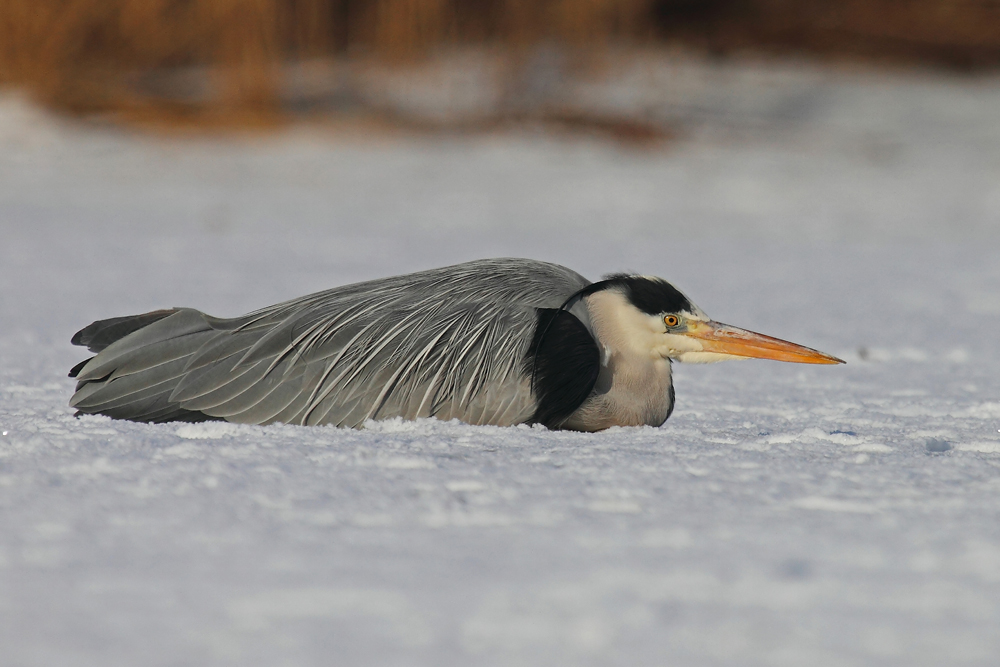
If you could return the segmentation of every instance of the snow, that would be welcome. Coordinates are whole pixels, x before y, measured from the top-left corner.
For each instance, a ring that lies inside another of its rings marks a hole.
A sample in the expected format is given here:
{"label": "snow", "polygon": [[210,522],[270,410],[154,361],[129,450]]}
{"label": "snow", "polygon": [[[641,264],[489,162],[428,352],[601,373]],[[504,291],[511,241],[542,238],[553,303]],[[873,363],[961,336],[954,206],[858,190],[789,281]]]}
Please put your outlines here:
{"label": "snow", "polygon": [[[953,79],[918,73],[873,74],[758,64],[683,80],[704,80],[690,107],[721,108],[676,143],[654,151],[519,133],[457,138],[357,137],[306,126],[267,137],[152,137],[50,117],[9,93],[0,102],[0,665],[861,665],[987,665],[1000,659],[1000,109],[1000,79]],[[665,276],[720,320],[822,349],[849,361],[839,368],[756,362],[676,367],[678,408],[665,426],[581,434],[424,421],[371,423],[363,430],[218,424],[145,425],[72,415],[67,370],[84,355],[68,338],[91,320],[179,305],[230,315],[337,284],[500,254],[563,262],[590,277],[627,268]],[[789,124],[783,99],[805,99]]]}

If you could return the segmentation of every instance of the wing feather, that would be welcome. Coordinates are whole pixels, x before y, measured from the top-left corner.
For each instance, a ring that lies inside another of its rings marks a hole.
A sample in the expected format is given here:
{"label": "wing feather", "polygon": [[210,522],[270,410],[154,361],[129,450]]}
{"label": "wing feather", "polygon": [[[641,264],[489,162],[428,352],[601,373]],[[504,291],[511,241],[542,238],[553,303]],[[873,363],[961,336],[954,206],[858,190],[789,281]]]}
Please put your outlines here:
{"label": "wing feather", "polygon": [[[367,419],[431,417],[457,418],[470,423],[512,424],[529,420],[536,411],[529,374],[524,371],[541,309],[558,308],[573,294],[590,283],[580,275],[561,266],[527,259],[484,260],[328,290],[230,319],[218,319],[184,308],[119,340],[82,367],[77,402],[86,400],[88,411],[102,411],[100,389],[87,388],[109,373],[118,373],[105,387],[118,386],[111,401],[120,414],[129,394],[144,405],[133,410],[156,417],[193,413],[236,422],[359,425]],[[572,311],[590,329],[585,309]]]}

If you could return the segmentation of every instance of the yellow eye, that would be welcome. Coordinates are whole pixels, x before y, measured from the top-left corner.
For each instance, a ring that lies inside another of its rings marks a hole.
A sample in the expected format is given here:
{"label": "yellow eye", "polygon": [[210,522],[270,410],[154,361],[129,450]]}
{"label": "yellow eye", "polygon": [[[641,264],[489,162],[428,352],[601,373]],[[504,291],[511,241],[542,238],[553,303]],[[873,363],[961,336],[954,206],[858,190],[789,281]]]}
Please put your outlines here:
{"label": "yellow eye", "polygon": [[679,317],[675,315],[668,315],[664,317],[664,322],[667,327],[675,327],[679,325],[680,321]]}

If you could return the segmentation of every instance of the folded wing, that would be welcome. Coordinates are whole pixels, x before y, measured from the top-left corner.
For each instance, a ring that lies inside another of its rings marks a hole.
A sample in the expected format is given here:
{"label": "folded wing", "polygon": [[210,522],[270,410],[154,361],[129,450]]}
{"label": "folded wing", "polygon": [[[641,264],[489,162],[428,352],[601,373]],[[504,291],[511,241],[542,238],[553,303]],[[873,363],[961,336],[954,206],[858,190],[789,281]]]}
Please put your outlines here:
{"label": "folded wing", "polygon": [[296,299],[233,319],[218,319],[192,309],[178,309],[94,323],[73,339],[80,344],[96,340],[107,347],[91,348],[99,354],[75,369],[79,383],[70,404],[82,412],[142,421],[222,419],[242,423],[331,424],[356,427],[368,419],[435,417],[477,424],[511,425],[531,420],[537,409],[531,390],[531,349],[541,309],[555,309],[589,281],[565,267],[530,260],[500,259],[478,261],[429,271],[341,287]]}

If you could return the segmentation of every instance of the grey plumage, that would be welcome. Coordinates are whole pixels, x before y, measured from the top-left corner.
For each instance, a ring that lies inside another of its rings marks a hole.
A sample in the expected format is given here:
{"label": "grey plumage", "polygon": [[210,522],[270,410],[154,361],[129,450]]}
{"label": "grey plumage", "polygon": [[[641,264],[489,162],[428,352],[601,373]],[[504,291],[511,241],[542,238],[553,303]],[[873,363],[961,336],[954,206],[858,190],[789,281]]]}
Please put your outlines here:
{"label": "grey plumage", "polygon": [[72,340],[98,354],[69,371],[79,382],[70,403],[81,412],[147,422],[218,419],[241,423],[358,426],[370,419],[434,417],[494,426],[537,422],[548,427],[595,431],[613,426],[660,425],[670,416],[674,403],[671,367],[672,360],[700,363],[750,357],[820,364],[843,363],[818,351],[712,321],[677,289],[662,279],[620,273],[593,284],[566,267],[525,259],[492,259],[330,289],[231,319],[216,318],[186,307],[96,322],[77,333]]}
{"label": "grey plumage", "polygon": [[[77,390],[69,404],[82,412],[140,421],[221,419],[243,423],[331,424],[356,427],[368,419],[435,417],[477,424],[509,425],[530,421],[538,408],[531,387],[530,349],[542,309],[556,309],[590,282],[565,267],[529,260],[493,259],[345,286],[296,299],[232,319],[219,319],[186,307],[146,314],[138,321],[122,318],[93,324],[73,341],[90,345],[99,354],[77,368]],[[571,312],[589,327],[586,308],[576,304]],[[129,333],[111,343],[107,340],[124,331]]]}

